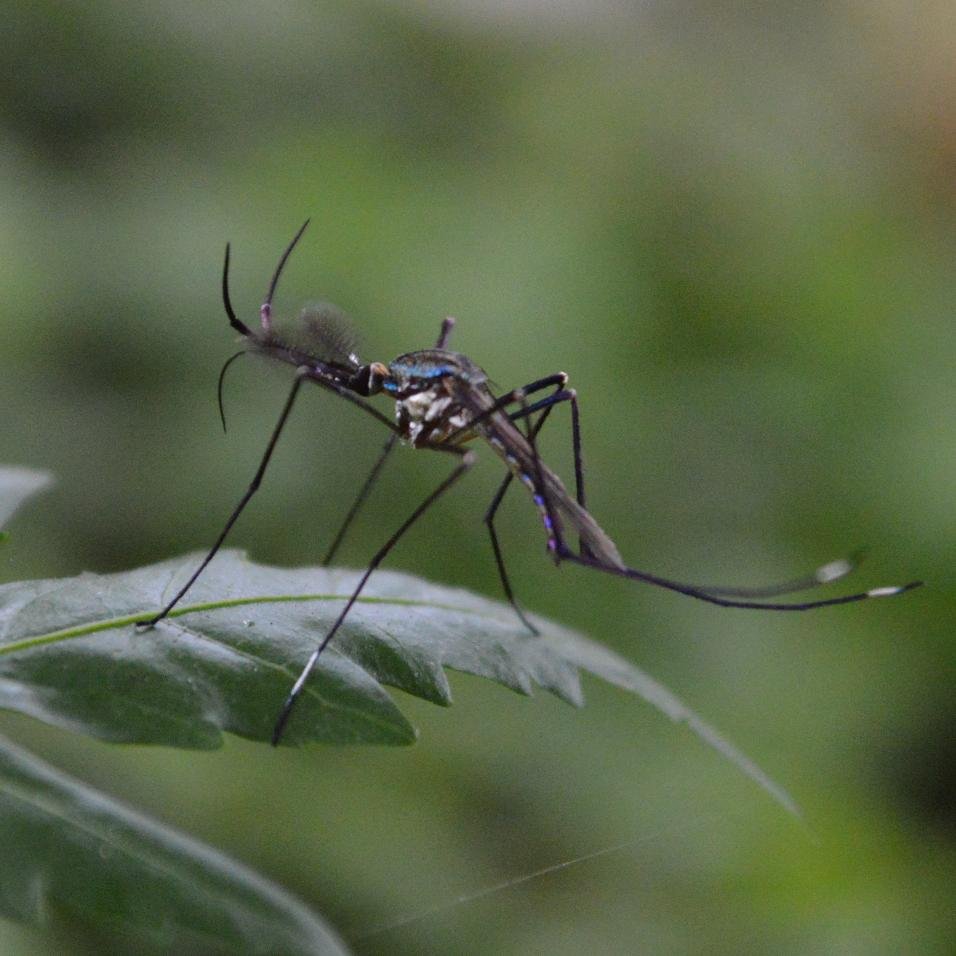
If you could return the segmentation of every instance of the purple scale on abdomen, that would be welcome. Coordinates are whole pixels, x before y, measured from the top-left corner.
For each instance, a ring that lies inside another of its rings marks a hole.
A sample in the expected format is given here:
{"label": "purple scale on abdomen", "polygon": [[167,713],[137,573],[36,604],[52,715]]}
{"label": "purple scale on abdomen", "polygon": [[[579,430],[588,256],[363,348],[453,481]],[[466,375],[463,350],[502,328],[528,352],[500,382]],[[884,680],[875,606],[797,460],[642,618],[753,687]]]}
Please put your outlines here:
{"label": "purple scale on abdomen", "polygon": [[485,433],[486,437],[505,462],[514,476],[532,491],[532,500],[538,509],[544,527],[548,535],[547,548],[549,552],[555,552],[557,548],[557,542],[554,533],[554,524],[548,512],[545,500],[532,477],[520,469],[518,460],[514,455],[507,451],[503,443],[496,436]]}

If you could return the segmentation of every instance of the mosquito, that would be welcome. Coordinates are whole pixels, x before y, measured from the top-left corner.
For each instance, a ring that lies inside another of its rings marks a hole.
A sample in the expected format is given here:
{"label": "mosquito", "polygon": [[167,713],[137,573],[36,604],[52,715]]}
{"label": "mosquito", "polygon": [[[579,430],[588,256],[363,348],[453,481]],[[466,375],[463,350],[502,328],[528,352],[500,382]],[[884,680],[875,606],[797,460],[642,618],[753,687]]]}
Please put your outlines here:
{"label": "mosquito", "polygon": [[[294,332],[281,332],[273,327],[272,302],[285,264],[309,223],[307,219],[279,258],[259,313],[261,329],[253,330],[235,316],[229,292],[230,244],[226,245],[222,282],[223,303],[230,324],[244,339],[244,348],[227,360],[219,377],[219,402],[222,415],[222,382],[231,361],[250,351],[295,366],[295,378],[252,481],[194,573],[159,613],[138,625],[149,628],[164,619],[188,591],[219,550],[239,516],[258,489],[304,382],[329,390],[375,418],[392,433],[358,493],[322,562],[329,564],[397,442],[442,453],[454,460],[451,472],[418,505],[375,553],[333,624],[312,653],[281,707],[272,736],[272,745],[278,745],[300,694],[322,653],[340,629],[373,572],[406,533],[472,467],[476,453],[465,445],[476,437],[489,444],[508,469],[484,515],[503,592],[525,629],[538,634],[514,595],[495,528],[495,515],[514,479],[527,487],[544,527],[548,553],[556,565],[564,561],[609,574],[646,583],[722,607],[794,612],[897,595],[919,586],[923,582],[876,588],[836,597],[791,603],[770,600],[836,581],[853,571],[857,561],[850,557],[825,564],[810,575],[774,585],[752,588],[711,587],[685,583],[627,566],[613,541],[586,508],[578,399],[564,372],[556,372],[496,397],[483,370],[466,356],[446,348],[455,319],[444,318],[434,347],[402,354],[386,365],[380,362],[362,363],[355,353],[348,331],[336,309],[305,309]],[[539,457],[536,438],[553,409],[564,403],[570,407],[575,496]],[[394,421],[367,400],[380,394],[395,400]],[[579,539],[576,552],[568,542],[568,533]]]}

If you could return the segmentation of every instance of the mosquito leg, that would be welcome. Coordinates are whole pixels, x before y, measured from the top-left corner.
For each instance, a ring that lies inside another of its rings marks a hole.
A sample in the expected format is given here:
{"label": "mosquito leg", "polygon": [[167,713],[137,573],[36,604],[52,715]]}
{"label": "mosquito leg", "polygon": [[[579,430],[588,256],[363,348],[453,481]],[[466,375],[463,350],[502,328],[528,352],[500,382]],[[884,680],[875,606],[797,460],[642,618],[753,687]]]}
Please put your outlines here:
{"label": "mosquito leg", "polygon": [[[865,553],[865,549],[859,549],[846,557],[834,560],[822,565],[806,576],[772,584],[756,587],[687,585],[695,590],[720,597],[761,599],[795,593],[832,583],[845,577],[857,568]],[[578,503],[585,507],[578,405],[574,390],[562,390],[553,395],[533,403],[509,416],[513,422],[560,402],[570,401],[572,410],[572,432],[575,462],[576,491]],[[586,547],[582,545],[581,554],[590,557]]]}
{"label": "mosquito leg", "polygon": [[450,334],[456,322],[455,317],[447,316],[442,321],[440,332],[434,347],[437,349],[445,349]]}
{"label": "mosquito leg", "polygon": [[500,581],[506,597],[522,624],[534,635],[538,635],[539,631],[530,621],[517,601],[510,583],[493,520],[496,511],[511,480],[510,474],[505,479],[485,516],[484,520],[489,532],[491,543]]}
{"label": "mosquito leg", "polygon": [[367,498],[381,471],[386,461],[398,440],[398,434],[392,434],[387,440],[383,449],[345,517],[333,541],[321,562],[322,566],[328,566],[333,559],[347,531],[355,517]]}
{"label": "mosquito leg", "polygon": [[[394,433],[387,441],[383,449],[355,499],[327,552],[321,562],[323,566],[329,565],[332,561],[351,524],[370,493],[387,459],[397,443],[398,434]],[[455,323],[455,319],[449,316],[442,321],[435,347],[439,349],[444,348]]]}
{"label": "mosquito leg", "polygon": [[[527,436],[533,458],[534,475],[530,476],[538,486],[536,493],[541,500],[540,505],[545,512],[553,540],[553,551],[556,561],[565,560],[615,575],[642,581],[719,606],[779,611],[798,611],[857,602],[866,599],[894,596],[920,586],[923,582],[915,581],[899,586],[878,587],[853,594],[827,599],[790,603],[781,603],[741,599],[710,592],[704,588],[633,568],[609,564],[584,551],[579,554],[571,550],[564,541],[561,526],[554,519],[554,515],[542,477],[542,470],[535,439],[537,430],[529,429]],[[484,418],[508,404],[519,403],[523,406],[517,414],[517,418],[527,417],[531,408],[525,400],[525,391],[518,389],[501,398],[479,418]]]}
{"label": "mosquito leg", "polygon": [[695,586],[629,567],[616,567],[602,562],[593,557],[574,553],[563,543],[557,528],[558,552],[563,559],[607,573],[647,583],[713,604],[724,607],[776,611],[800,611],[851,603],[873,598],[891,597],[921,586],[923,582],[915,581],[899,586],[879,587],[856,593],[832,598],[793,603],[782,603],[737,599],[713,593]]}
{"label": "mosquito leg", "polygon": [[166,617],[191,587],[219,550],[232,527],[247,504],[259,487],[276,445],[292,409],[301,386],[306,379],[304,371],[299,369],[289,394],[252,481],[233,511],[215,542],[196,570],[168,604],[154,617],[135,622],[139,625],[151,627]]}
{"label": "mosquito leg", "polygon": [[[521,403],[523,408],[510,417],[519,419],[524,418],[536,410],[536,405],[528,405],[523,397],[549,387],[555,387],[562,388],[568,379],[565,373],[555,373],[521,388],[515,389],[496,399],[493,404],[445,438],[441,444],[446,445],[454,445],[464,434],[473,430],[475,425],[489,418],[497,412],[506,410],[509,405]],[[546,398],[540,405],[551,404]]]}
{"label": "mosquito leg", "polygon": [[[904,585],[879,587],[839,597],[801,602],[785,603],[740,599],[704,588],[637,569],[605,563],[582,549],[581,553],[575,553],[565,543],[560,523],[554,522],[545,484],[541,479],[541,466],[535,440],[536,430],[529,428],[528,439],[534,459],[539,494],[543,500],[543,506],[551,522],[550,530],[553,538],[555,559],[559,561],[563,559],[610,574],[644,582],[719,606],[746,609],[778,611],[799,611],[858,602],[872,598],[892,597],[921,586],[923,582],[915,580]],[[842,576],[843,570],[837,561],[822,568],[824,582],[828,573],[831,578]],[[523,396],[519,395],[518,400],[523,402]]]}
{"label": "mosquito leg", "polygon": [[[826,563],[807,576],[773,584],[756,587],[735,587],[696,585],[689,585],[692,589],[719,597],[760,599],[800,592],[837,581],[851,573],[859,564],[865,552],[861,549],[846,557]],[[569,401],[571,405],[573,450],[574,454],[577,500],[582,507],[586,507],[585,500],[578,403],[574,390],[561,390],[554,395],[531,404],[510,416],[513,422],[563,401]],[[586,557],[593,557],[582,543],[581,554]],[[534,433],[535,435],[543,422],[543,417]]]}
{"label": "mosquito leg", "polygon": [[[532,383],[523,389],[516,390],[501,398],[485,415],[519,401],[524,402],[523,395],[548,387],[560,389],[554,394],[531,405],[524,403],[524,407],[510,416],[512,421],[527,420],[529,424],[528,430],[533,439],[543,426],[554,406],[562,401],[572,401],[576,404],[576,397],[573,391],[564,391],[562,387],[568,378],[562,372]],[[507,571],[494,522],[497,511],[513,479],[514,475],[510,473],[505,476],[485,514],[484,521],[488,529],[500,582],[506,597],[520,620],[534,635],[539,633],[524,613],[514,594]],[[583,480],[580,467],[576,467],[578,501],[583,500]],[[539,411],[543,412],[539,419],[531,426],[530,416]]]}
{"label": "mosquito leg", "polygon": [[460,459],[452,473],[433,491],[427,496],[375,554],[332,627],[310,657],[291,690],[281,710],[272,735],[272,745],[278,745],[299,695],[315,666],[322,652],[331,641],[343,623],[371,575],[400,539],[437,499],[459,480],[475,461],[473,452],[455,448],[445,448],[441,446],[433,446],[437,449],[458,455]]}
{"label": "mosquito leg", "polygon": [[[518,617],[528,630],[535,635],[539,634],[537,628],[529,621],[515,597],[508,576],[494,523],[494,519],[498,509],[513,479],[513,474],[509,473],[504,478],[485,514],[484,521],[488,529],[501,584],[507,598]],[[533,429],[536,434],[543,425],[553,407],[553,403],[545,406],[541,416],[534,424]]]}
{"label": "mosquito leg", "polygon": [[[894,596],[921,586],[922,581],[913,581],[904,585],[879,587],[856,593],[828,599],[790,603],[784,603],[739,599],[697,586],[633,568],[606,563],[584,550],[578,554],[571,550],[564,541],[561,526],[556,522],[542,478],[542,470],[535,440],[536,430],[529,429],[528,438],[536,474],[531,476],[539,486],[536,493],[541,499],[541,506],[546,513],[553,541],[553,553],[557,561],[566,560],[607,573],[647,583],[723,607],[780,611],[798,611],[857,602],[868,599]],[[484,418],[508,404],[520,403],[522,407],[514,416],[519,419],[530,414],[532,408],[525,400],[525,390],[518,389],[501,398],[480,417]],[[841,576],[841,566],[837,563],[822,568],[824,580]],[[534,383],[529,389],[541,383]]]}

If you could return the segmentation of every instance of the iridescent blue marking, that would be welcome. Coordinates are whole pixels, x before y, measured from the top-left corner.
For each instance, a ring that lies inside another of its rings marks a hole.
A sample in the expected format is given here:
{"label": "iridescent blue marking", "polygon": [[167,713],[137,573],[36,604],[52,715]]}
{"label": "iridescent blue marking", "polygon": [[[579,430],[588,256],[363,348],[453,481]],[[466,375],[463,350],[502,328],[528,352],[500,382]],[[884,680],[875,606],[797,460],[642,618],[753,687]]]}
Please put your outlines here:
{"label": "iridescent blue marking", "polygon": [[437,378],[446,375],[451,371],[450,366],[446,365],[419,365],[402,363],[401,365],[392,364],[391,369],[393,372],[400,370],[402,374],[416,378]]}
{"label": "iridescent blue marking", "polygon": [[520,470],[520,464],[516,456],[508,451],[503,443],[496,436],[490,435],[489,440],[498,450],[503,452],[503,457],[517,479],[532,491],[532,499],[538,510],[544,527],[548,535],[547,546],[548,551],[553,553],[557,551],[557,544],[555,534],[555,525],[548,511],[546,500],[532,476]]}

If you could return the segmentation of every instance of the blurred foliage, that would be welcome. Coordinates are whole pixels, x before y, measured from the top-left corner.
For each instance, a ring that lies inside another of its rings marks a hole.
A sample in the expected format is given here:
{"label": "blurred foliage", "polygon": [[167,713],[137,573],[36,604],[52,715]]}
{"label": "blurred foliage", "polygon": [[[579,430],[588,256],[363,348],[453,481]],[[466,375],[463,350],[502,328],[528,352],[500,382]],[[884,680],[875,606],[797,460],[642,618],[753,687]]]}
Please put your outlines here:
{"label": "blurred foliage", "polygon": [[[282,371],[240,364],[227,382],[228,436],[220,434],[214,379],[233,342],[218,296],[223,243],[234,242],[234,304],[252,322],[278,253],[306,214],[316,223],[283,279],[278,308],[327,297],[355,315],[366,359],[385,359],[432,341],[444,313],[459,317],[454,341],[505,387],[565,368],[581,395],[591,506],[633,564],[695,580],[741,582],[786,577],[861,544],[871,548],[861,587],[924,576],[930,586],[899,601],[795,616],[733,614],[546,561],[534,510],[515,492],[500,522],[516,585],[527,606],[581,628],[659,676],[752,755],[803,803],[815,841],[715,756],[623,696],[591,684],[585,712],[456,678],[451,713],[408,702],[424,740],[410,751],[312,749],[281,754],[234,739],[212,755],[103,745],[5,714],[1,730],[90,782],[242,858],[317,907],[350,939],[397,917],[610,844],[628,848],[355,943],[358,952],[830,952],[948,952],[954,848],[954,433],[956,154],[955,32],[949,4],[611,3],[462,0],[193,4],[4,2],[0,96],[3,461],[55,471],[58,488],[20,515],[3,550],[5,579],[119,569],[208,545],[251,474],[286,387]],[[232,539],[265,562],[315,562],[384,437],[344,406],[316,393],[297,411],[262,492]],[[489,460],[395,554],[392,566],[496,594],[495,572],[480,518],[498,472]],[[396,457],[342,557],[360,566],[445,464],[407,452]],[[11,925],[0,939],[4,953],[48,952],[49,942]],[[571,464],[566,424],[557,413],[543,448],[558,468]],[[65,926],[58,951],[92,952]]]}

